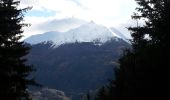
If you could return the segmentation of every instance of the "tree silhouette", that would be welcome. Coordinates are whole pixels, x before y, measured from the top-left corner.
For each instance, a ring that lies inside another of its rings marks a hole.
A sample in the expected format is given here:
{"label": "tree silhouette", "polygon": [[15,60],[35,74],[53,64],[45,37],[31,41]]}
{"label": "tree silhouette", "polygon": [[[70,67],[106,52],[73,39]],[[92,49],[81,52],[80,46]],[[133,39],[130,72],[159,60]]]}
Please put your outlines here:
{"label": "tree silhouette", "polygon": [[165,91],[168,90],[169,82],[168,70],[169,64],[170,52],[169,54],[170,40],[170,0],[135,0],[139,6],[140,7],[136,8],[137,12],[131,17],[137,21],[141,21],[145,24],[141,25],[137,25],[136,27],[129,27],[129,31],[131,31],[131,35],[133,39],[131,40],[132,48],[131,50],[127,50],[125,51],[123,56],[120,58],[119,63],[120,61],[120,66],[118,70],[117,71],[116,80],[111,84],[115,86],[111,90],[115,91],[110,100],[139,100],[152,99],[150,100],[158,99],[162,99],[169,96],[167,94]]}
{"label": "tree silhouette", "polygon": [[98,90],[97,94],[95,98],[95,100],[111,100],[115,99],[115,86],[114,81],[110,80],[109,84],[104,86]]}
{"label": "tree silhouette", "polygon": [[132,50],[127,50],[125,54],[120,60],[120,68],[117,76],[116,83],[116,93],[115,98],[118,100],[126,99],[131,100],[156,99],[164,97],[162,93],[167,87],[166,83],[168,82],[168,76],[166,70],[167,72],[169,64],[167,58],[169,58],[170,56],[169,50],[170,42],[168,42],[170,39],[170,30],[169,32],[170,24],[170,1],[168,0],[135,0],[140,7],[136,8],[138,12],[133,14],[132,18],[136,20],[142,20],[145,24],[140,26],[132,27],[128,28],[131,32],[131,35],[133,38],[132,42],[131,40],[132,46]]}
{"label": "tree silhouette", "polygon": [[23,31],[22,28],[23,26],[27,26],[27,24],[22,23],[23,19],[23,12],[27,11],[30,8],[19,9],[18,6],[21,3],[17,0],[0,0],[0,98],[4,100],[28,100],[29,98],[27,87],[29,84],[33,84],[35,82],[31,79],[29,79],[27,78],[31,71],[33,71],[32,66],[26,65],[25,62],[26,61],[25,56],[28,52],[29,48],[25,47],[23,43],[24,42],[19,41],[22,36]]}

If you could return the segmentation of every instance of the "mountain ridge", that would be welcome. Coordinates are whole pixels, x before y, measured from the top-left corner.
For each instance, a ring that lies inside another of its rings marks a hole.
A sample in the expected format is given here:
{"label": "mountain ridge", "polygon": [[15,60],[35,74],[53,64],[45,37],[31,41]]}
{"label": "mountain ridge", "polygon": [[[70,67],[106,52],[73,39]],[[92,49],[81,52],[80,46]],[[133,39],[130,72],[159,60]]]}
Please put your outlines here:
{"label": "mountain ridge", "polygon": [[[98,40],[96,41],[103,43],[104,43],[109,40],[115,38],[115,37],[125,39],[122,34],[118,31],[114,31],[110,28],[106,27],[102,25],[99,25],[92,21],[90,22],[85,22],[78,27],[70,29],[69,30],[65,32],[55,31],[49,31],[42,34],[33,35],[25,39],[24,41],[31,44],[37,44],[43,42],[52,41],[55,46],[57,47],[62,44],[68,43],[81,42],[90,42]],[[73,20],[72,24],[74,22]],[[66,19],[69,20],[71,19]]]}
{"label": "mountain ridge", "polygon": [[114,77],[114,71],[113,69],[118,65],[118,61],[117,63],[119,57],[122,53],[122,49],[129,47],[128,43],[121,39],[115,40],[117,39],[112,39],[114,40],[108,41],[101,45],[96,45],[92,42],[86,42],[78,43],[80,42],[64,44],[56,48],[51,47],[53,44],[50,42],[45,43],[47,44],[41,43],[35,45],[31,45],[31,50],[29,55],[27,56],[29,65],[30,64],[34,64],[35,67],[37,71],[32,74],[34,75],[37,82],[46,87],[63,91],[69,96],[73,96],[74,100],[79,100],[82,96],[82,93],[84,96],[86,92],[90,90],[94,91],[102,86],[108,82],[108,79],[110,79]]}

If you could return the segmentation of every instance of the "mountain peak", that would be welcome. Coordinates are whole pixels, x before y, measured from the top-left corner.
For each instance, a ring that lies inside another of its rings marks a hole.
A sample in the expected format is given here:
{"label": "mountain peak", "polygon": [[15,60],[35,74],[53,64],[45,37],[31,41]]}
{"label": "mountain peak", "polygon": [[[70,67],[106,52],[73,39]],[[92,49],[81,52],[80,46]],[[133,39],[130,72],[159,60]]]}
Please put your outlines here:
{"label": "mountain peak", "polygon": [[[111,29],[101,25],[96,24],[93,20],[89,22],[83,22],[76,27],[72,28],[71,29],[72,25],[74,25],[74,21],[76,24],[77,20],[79,22],[77,23],[82,22],[75,18],[73,16],[72,18],[68,18],[56,21],[62,24],[60,27],[64,27],[62,25],[66,25],[66,27],[69,27],[69,29],[69,30],[63,32],[61,31],[52,31],[46,32],[42,34],[34,35],[26,39],[25,38],[25,42],[31,43],[32,44],[36,44],[49,41],[53,42],[55,46],[59,46],[59,45],[67,43],[82,42],[95,42],[93,41],[97,40],[102,43],[104,43],[111,39],[115,38],[113,37],[118,37]],[[67,23],[68,21],[68,25]],[[70,24],[71,22],[72,24]]]}

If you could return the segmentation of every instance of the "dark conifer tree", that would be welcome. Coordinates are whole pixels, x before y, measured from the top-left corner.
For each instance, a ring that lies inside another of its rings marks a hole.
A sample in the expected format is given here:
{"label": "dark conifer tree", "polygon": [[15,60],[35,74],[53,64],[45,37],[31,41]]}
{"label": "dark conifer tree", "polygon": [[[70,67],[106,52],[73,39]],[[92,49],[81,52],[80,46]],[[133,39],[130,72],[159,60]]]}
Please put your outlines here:
{"label": "dark conifer tree", "polygon": [[108,99],[108,94],[107,89],[104,85],[102,88],[100,88],[95,98],[95,100],[108,100],[107,97]]}
{"label": "dark conifer tree", "polygon": [[23,9],[19,9],[18,6],[20,2],[16,0],[0,0],[0,99],[3,100],[28,100],[29,98],[28,92],[27,91],[27,87],[28,85],[33,83],[33,80],[31,80],[27,79],[27,77],[30,73],[32,71],[32,67],[28,65],[25,64],[26,58],[25,60],[25,56],[28,52],[29,48],[25,47],[23,43],[23,42],[20,41],[23,32],[22,27],[28,25],[22,23],[23,19],[23,12],[24,12],[29,9],[27,8]]}
{"label": "dark conifer tree", "polygon": [[[115,91],[116,93],[115,88],[116,90],[115,85],[115,81],[114,80],[110,80],[109,82],[110,83],[106,85],[99,89],[95,97],[95,100],[115,100]],[[115,68],[115,70],[116,70],[116,69]]]}
{"label": "dark conifer tree", "polygon": [[143,25],[134,27],[130,27],[129,29],[133,38],[132,43],[132,50],[130,50],[126,51],[125,55],[120,59],[120,68],[117,76],[116,83],[116,100],[128,99],[129,100],[137,100],[152,99],[152,100],[165,97],[166,93],[165,91],[169,85],[167,84],[169,80],[167,72],[169,66],[169,62],[168,58],[170,57],[169,49],[170,45],[170,32],[170,0],[135,0],[139,6],[137,9],[138,12],[133,15],[132,18],[136,20],[142,20],[146,23]]}
{"label": "dark conifer tree", "polygon": [[162,99],[169,96],[167,91],[169,88],[169,74],[168,76],[169,71],[170,63],[169,65],[170,51],[170,0],[135,0],[139,6],[136,10],[137,10],[137,14],[136,12],[132,17],[134,19],[138,21],[142,21],[145,23],[142,25],[138,25],[135,27],[130,27],[129,30],[131,31],[131,35],[133,38],[131,41],[132,45],[132,49],[130,50],[125,50],[124,54],[120,60],[120,66],[118,70],[117,71],[116,79],[115,81],[111,83],[114,87],[110,89],[115,90],[114,94],[108,96],[112,96],[112,100],[147,100]]}

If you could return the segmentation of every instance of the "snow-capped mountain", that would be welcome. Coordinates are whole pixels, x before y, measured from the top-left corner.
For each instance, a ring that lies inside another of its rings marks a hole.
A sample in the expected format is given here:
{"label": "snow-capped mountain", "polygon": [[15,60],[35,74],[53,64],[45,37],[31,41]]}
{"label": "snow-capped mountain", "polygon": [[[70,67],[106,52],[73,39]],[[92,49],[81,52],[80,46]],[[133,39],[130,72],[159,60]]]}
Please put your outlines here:
{"label": "snow-capped mountain", "polygon": [[104,43],[109,40],[115,38],[121,38],[121,36],[117,35],[117,33],[111,29],[104,26],[100,25],[97,24],[92,21],[84,24],[83,24],[76,28],[72,29],[68,30],[70,31],[64,32],[53,31],[47,32],[42,34],[34,35],[26,39],[25,38],[25,42],[32,44],[36,44],[38,43],[50,41],[53,42],[55,46],[59,46],[59,45],[67,43],[82,42],[90,42],[97,41],[101,43]]}
{"label": "snow-capped mountain", "polygon": [[67,42],[76,42],[74,41],[83,42],[91,42],[97,40],[101,42],[105,42],[110,39],[114,37],[114,33],[113,35],[112,33],[107,27],[95,24],[94,22],[90,22],[80,26],[80,27],[73,29],[67,32],[63,35],[65,39],[63,39]]}
{"label": "snow-capped mountain", "polygon": [[[55,90],[60,90],[65,92],[69,97],[74,98],[71,100],[81,100],[81,97],[86,94],[86,91],[90,90],[94,91],[108,82],[109,77],[112,77],[113,73],[113,66],[116,67],[119,56],[122,54],[122,49],[131,47],[129,46],[131,45],[124,41],[122,35],[118,31],[114,31],[110,28],[97,24],[92,21],[90,22],[86,22],[76,27],[72,28],[67,31],[49,31],[45,33],[32,36],[26,39],[25,38],[26,45],[31,47],[30,53],[28,55],[28,63],[35,65],[37,72],[33,73],[36,77],[36,81],[46,87],[48,87],[51,89],[44,89],[37,91],[33,92],[33,97],[37,99],[34,100],[43,100],[47,97],[49,97],[49,100],[61,100],[57,98],[60,96],[65,98],[65,94],[61,93]],[[62,23],[66,23],[65,19]],[[69,99],[67,96],[65,100]],[[59,27],[63,27],[64,24]],[[95,45],[98,44],[103,44],[101,45]],[[70,27],[72,26],[67,25]]]}

